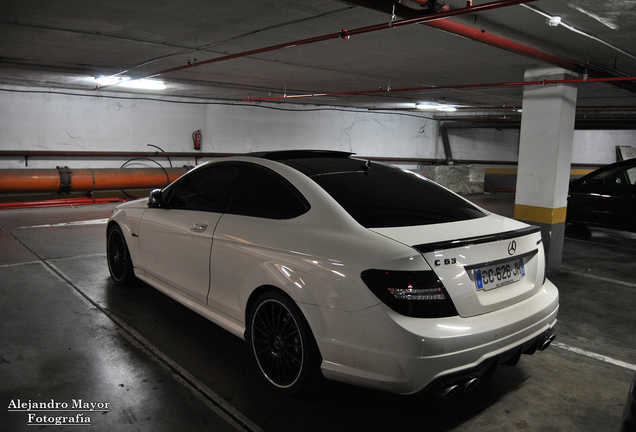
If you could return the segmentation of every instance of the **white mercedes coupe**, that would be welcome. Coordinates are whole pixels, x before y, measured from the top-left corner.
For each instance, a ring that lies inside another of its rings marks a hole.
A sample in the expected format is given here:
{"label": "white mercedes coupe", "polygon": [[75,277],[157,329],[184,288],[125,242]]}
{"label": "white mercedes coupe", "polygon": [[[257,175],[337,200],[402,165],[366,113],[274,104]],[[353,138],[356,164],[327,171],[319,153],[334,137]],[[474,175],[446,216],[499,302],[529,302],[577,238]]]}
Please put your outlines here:
{"label": "white mercedes coupe", "polygon": [[218,159],[196,167],[162,190],[154,190],[148,199],[124,203],[115,209],[107,225],[107,262],[113,281],[121,285],[140,279],[249,343],[259,375],[275,390],[289,394],[312,389],[324,378],[401,394],[427,391],[448,398],[458,391],[467,391],[502,364],[516,364],[521,355],[545,349],[551,343],[559,305],[558,289],[546,278],[544,251],[540,229],[489,212],[416,173],[357,158],[350,153],[325,151],[279,151]]}

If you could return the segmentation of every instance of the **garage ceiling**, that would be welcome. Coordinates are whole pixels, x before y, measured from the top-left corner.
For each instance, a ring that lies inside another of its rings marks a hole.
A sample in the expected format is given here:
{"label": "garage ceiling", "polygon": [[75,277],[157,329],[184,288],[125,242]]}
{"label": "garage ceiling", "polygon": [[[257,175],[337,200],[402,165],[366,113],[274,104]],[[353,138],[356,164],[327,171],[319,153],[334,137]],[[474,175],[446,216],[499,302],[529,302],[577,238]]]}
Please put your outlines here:
{"label": "garage ceiling", "polygon": [[[452,16],[446,18],[465,30],[475,29],[488,40],[495,38],[516,44],[515,52],[432,27],[437,21],[402,25],[401,20],[433,15],[427,10],[418,11],[398,2],[395,7],[396,18],[392,20],[393,0],[315,0],[311,2],[286,0],[241,0],[223,1],[197,0],[138,2],[127,0],[37,0],[25,1],[4,0],[0,17],[0,84],[39,87],[61,91],[87,91],[102,95],[125,91],[173,97],[191,97],[257,103],[264,99],[276,102],[376,109],[414,109],[416,103],[433,102],[459,106],[457,113],[437,112],[436,116],[510,115],[521,106],[523,86],[499,84],[522,82],[526,68],[556,63],[577,71],[579,79],[636,77],[636,2],[629,0],[543,0],[511,5],[507,1],[494,3],[501,8],[480,9],[490,2],[474,1],[471,10],[465,0],[447,0]],[[636,114],[636,81],[578,83],[579,116],[602,118],[608,117],[632,119]],[[151,76],[168,84],[166,90],[125,90],[118,86],[96,87],[94,78],[118,74],[133,79]],[[326,40],[259,52],[253,51],[324,36]],[[376,25],[384,28],[360,34],[337,34],[346,28],[350,31]],[[547,24],[549,17],[561,17],[561,23],[553,27]]]}

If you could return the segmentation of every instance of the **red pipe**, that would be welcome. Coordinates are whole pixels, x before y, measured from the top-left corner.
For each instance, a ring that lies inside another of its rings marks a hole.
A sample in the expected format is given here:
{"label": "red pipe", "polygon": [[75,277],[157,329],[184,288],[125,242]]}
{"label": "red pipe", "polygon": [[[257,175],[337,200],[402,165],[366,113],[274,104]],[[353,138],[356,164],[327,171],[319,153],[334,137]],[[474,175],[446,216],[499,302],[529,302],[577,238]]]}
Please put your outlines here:
{"label": "red pipe", "polygon": [[54,192],[63,193],[80,191],[85,192],[126,189],[143,189],[163,187],[173,181],[186,172],[188,168],[137,168],[115,169],[75,169],[59,168],[57,169],[12,169],[0,170],[0,193]]}
{"label": "red pipe", "polygon": [[550,63],[565,69],[573,71],[578,71],[581,67],[574,63],[510,40],[463,24],[448,20],[438,21],[426,23],[426,25],[440,30],[449,32],[475,40],[489,45]]}
{"label": "red pipe", "polygon": [[[279,50],[286,48],[310,44],[323,41],[337,39],[347,39],[351,36],[361,34],[392,28],[421,23],[426,23],[451,17],[521,4],[533,2],[538,0],[501,0],[476,6],[468,5],[464,8],[456,9],[445,12],[418,17],[399,20],[388,23],[384,23],[351,30],[342,30],[338,32],[320,36],[276,45],[237,53],[167,69],[140,77],[135,79],[144,79],[213,63]],[[106,85],[97,88],[106,88],[116,84]]]}
{"label": "red pipe", "polygon": [[587,83],[600,82],[619,82],[636,81],[636,77],[612,77],[610,78],[596,78],[578,79],[556,80],[524,81],[520,82],[498,83],[470,84],[445,86],[408,88],[385,90],[375,90],[342,92],[320,93],[294,95],[274,96],[267,97],[243,99],[243,101],[256,101],[280,99],[301,98],[329,96],[359,95],[383,93],[384,94],[398,92],[419,92],[455,89],[506,87],[538,85],[565,84]]}

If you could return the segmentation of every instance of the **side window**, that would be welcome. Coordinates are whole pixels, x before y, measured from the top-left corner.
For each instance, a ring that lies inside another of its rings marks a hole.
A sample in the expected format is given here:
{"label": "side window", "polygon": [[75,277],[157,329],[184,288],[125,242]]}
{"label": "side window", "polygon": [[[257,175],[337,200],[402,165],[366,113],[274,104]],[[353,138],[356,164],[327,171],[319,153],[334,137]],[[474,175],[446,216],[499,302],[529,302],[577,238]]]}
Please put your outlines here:
{"label": "side window", "polygon": [[298,191],[288,182],[277,174],[261,168],[252,167],[247,173],[231,202],[228,212],[236,214],[273,219],[290,219],[300,215],[309,210],[310,206]]}
{"label": "side window", "polygon": [[620,168],[622,169],[616,170],[606,177],[607,178],[603,181],[608,188],[615,189],[628,187],[634,185],[634,176],[636,173],[636,168],[626,169],[628,168]]}
{"label": "side window", "polygon": [[627,184],[632,186],[636,185],[636,167],[631,167],[633,168],[629,168],[626,172]]}
{"label": "side window", "polygon": [[229,164],[222,164],[208,166],[192,172],[179,179],[167,192],[168,196],[165,201],[166,208],[219,212],[224,212],[227,208],[228,203],[240,177],[245,168],[241,165]]}
{"label": "side window", "polygon": [[580,190],[581,192],[596,193],[603,193],[615,188],[623,186],[626,180],[624,168],[613,168],[611,169],[603,170],[587,180],[585,184],[583,184]]}

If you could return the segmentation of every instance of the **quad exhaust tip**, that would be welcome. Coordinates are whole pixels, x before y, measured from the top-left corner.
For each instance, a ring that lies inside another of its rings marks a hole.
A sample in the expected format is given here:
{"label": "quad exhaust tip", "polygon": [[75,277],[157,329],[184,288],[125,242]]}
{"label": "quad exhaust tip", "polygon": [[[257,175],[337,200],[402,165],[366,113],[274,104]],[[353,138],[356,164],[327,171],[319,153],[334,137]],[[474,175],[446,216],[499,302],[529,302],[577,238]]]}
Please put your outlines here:
{"label": "quad exhaust tip", "polygon": [[451,398],[456,395],[460,387],[456,384],[454,384],[440,390],[438,394],[442,399],[447,400]]}
{"label": "quad exhaust tip", "polygon": [[466,393],[474,389],[479,381],[479,377],[472,377],[462,382],[455,382],[448,385],[442,388],[435,393],[444,400],[448,400],[457,394],[461,390]]}
{"label": "quad exhaust tip", "polygon": [[479,382],[479,378],[475,377],[474,377],[465,382],[463,387],[464,389],[465,394],[475,388],[478,382]]}
{"label": "quad exhaust tip", "polygon": [[546,338],[540,343],[539,350],[542,351],[548,348],[553,341],[554,341],[556,336],[553,334],[552,334]]}

